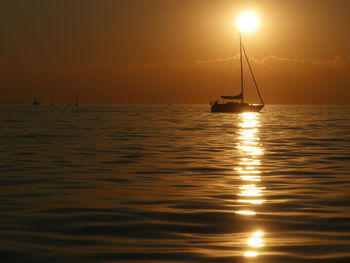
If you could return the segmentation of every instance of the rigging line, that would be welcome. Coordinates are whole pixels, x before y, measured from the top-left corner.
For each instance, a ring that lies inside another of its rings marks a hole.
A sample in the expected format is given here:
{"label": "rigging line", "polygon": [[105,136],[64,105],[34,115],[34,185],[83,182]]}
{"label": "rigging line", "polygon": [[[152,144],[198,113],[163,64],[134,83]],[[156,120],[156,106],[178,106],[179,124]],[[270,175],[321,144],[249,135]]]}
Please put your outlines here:
{"label": "rigging line", "polygon": [[243,71],[242,54],[242,38],[241,33],[239,33],[239,37],[240,51],[240,77],[241,87],[241,91],[242,97],[241,102],[244,103],[244,94],[243,96],[244,88],[244,78]]}
{"label": "rigging line", "polygon": [[242,46],[245,57],[246,60],[251,74],[256,88],[257,89],[258,95],[262,104],[264,105],[263,99],[262,98],[258,87],[257,82],[254,75],[249,61],[248,58],[244,45],[242,43]]}

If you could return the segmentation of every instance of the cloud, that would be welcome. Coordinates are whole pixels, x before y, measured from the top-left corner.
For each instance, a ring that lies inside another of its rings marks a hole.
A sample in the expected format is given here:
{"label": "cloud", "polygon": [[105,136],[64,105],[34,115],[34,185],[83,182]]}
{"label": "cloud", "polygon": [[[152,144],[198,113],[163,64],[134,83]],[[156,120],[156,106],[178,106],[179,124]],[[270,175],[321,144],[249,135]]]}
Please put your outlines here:
{"label": "cloud", "polygon": [[221,58],[206,60],[197,59],[193,62],[195,62],[195,64],[200,64],[198,65],[205,64],[218,63],[230,61],[237,62],[239,61],[239,54],[234,55],[236,56],[228,57]]}
{"label": "cloud", "polygon": [[[345,56],[337,55],[333,58],[329,59],[322,59],[314,58],[316,59],[306,58],[293,58],[279,57],[275,55],[270,55],[264,58],[259,59],[252,57],[249,58],[253,63],[261,65],[265,65],[278,62],[285,63],[303,64],[308,65],[329,66],[327,67],[343,68],[348,66],[349,57]],[[238,62],[239,60],[239,54],[231,57],[220,58],[208,60],[201,60],[199,59],[195,60],[195,64],[200,65],[205,64],[220,63],[229,61]]]}

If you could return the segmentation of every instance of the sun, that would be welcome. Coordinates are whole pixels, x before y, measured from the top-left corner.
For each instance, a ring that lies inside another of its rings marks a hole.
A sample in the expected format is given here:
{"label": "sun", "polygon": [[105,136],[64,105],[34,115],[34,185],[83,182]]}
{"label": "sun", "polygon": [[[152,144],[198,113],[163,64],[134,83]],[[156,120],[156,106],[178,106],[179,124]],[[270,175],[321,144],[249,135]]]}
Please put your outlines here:
{"label": "sun", "polygon": [[256,12],[250,11],[245,11],[238,15],[238,16],[236,19],[236,25],[238,28],[240,32],[247,33],[253,32],[259,25],[259,17]]}

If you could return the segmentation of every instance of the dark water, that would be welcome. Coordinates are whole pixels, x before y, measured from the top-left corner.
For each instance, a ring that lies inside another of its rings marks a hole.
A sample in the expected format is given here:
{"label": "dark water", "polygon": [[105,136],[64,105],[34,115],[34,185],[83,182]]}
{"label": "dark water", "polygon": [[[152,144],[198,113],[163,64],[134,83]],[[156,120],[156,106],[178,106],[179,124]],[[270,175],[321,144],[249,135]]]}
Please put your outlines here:
{"label": "dark water", "polygon": [[350,262],[350,106],[267,106],[261,114],[210,114],[208,106],[52,106],[0,106],[0,262],[220,262],[295,263]]}

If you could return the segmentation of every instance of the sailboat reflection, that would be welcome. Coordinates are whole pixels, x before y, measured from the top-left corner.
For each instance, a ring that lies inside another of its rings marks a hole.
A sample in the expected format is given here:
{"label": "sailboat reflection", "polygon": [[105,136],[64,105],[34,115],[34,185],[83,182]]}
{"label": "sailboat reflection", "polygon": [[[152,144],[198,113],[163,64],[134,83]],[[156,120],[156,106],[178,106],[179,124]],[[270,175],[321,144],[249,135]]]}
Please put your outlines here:
{"label": "sailboat reflection", "polygon": [[[266,200],[262,197],[265,189],[261,184],[261,172],[259,169],[261,162],[260,158],[263,154],[263,150],[259,142],[258,134],[260,125],[258,113],[249,112],[251,113],[242,113],[240,116],[240,128],[238,137],[239,141],[237,147],[241,152],[242,156],[235,170],[238,174],[241,180],[242,184],[239,188],[238,199],[237,199],[239,210],[235,213],[244,216],[253,216],[257,215],[256,206],[263,204]],[[264,236],[264,232],[256,228],[247,238],[246,243],[247,248],[243,253],[243,257],[257,257],[261,251],[261,248],[265,245],[263,237]]]}

